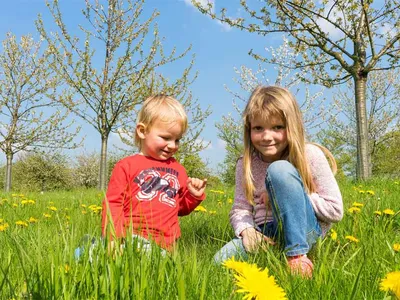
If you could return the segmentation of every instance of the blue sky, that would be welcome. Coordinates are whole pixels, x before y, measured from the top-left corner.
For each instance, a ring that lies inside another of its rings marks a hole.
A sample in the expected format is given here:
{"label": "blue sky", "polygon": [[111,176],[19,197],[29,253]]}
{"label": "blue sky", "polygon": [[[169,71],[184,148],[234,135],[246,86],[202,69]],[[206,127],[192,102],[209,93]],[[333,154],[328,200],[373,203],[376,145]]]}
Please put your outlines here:
{"label": "blue sky", "polygon": [[[207,121],[206,127],[202,136],[204,140],[212,142],[210,147],[201,153],[202,157],[208,159],[211,167],[215,169],[217,164],[224,159],[224,145],[217,137],[215,123],[221,121],[222,116],[233,111],[232,102],[232,96],[224,89],[225,84],[234,90],[238,88],[233,79],[235,75],[234,68],[243,65],[256,69],[258,63],[248,55],[249,50],[253,49],[262,53],[265,47],[275,47],[283,41],[281,36],[262,37],[230,28],[202,14],[190,4],[190,0],[147,0],[144,7],[144,14],[148,15],[156,8],[161,14],[156,20],[159,27],[160,35],[165,37],[164,47],[169,50],[175,45],[180,52],[192,44],[192,51],[196,56],[194,70],[198,71],[198,77],[191,87],[192,94],[204,108],[211,105],[213,113]],[[52,20],[43,0],[15,0],[3,2],[0,12],[0,36],[3,41],[7,32],[12,32],[18,36],[28,34],[37,35],[34,23],[39,13],[43,16],[45,23],[51,26]],[[81,10],[84,4],[84,0],[60,0],[62,11],[69,30],[76,30],[81,20]],[[98,132],[82,122],[86,136],[85,149],[89,151],[100,151],[100,138]],[[187,58],[163,68],[163,75],[173,78],[179,75],[184,67],[188,65],[191,56]],[[232,16],[237,17],[241,15],[241,11],[237,5],[233,5],[233,1],[223,0],[216,0],[215,5],[217,10],[222,7],[227,7]],[[118,136],[112,135],[109,144],[119,144]],[[76,152],[81,152],[84,150],[79,148]]]}

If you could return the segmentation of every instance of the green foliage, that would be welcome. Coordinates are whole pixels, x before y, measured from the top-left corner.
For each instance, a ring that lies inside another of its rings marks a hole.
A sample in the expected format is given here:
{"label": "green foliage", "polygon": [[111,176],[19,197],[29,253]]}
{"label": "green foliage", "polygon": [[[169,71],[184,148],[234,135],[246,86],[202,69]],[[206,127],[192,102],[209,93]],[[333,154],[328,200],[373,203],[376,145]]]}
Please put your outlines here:
{"label": "green foliage", "polygon": [[15,162],[12,175],[14,183],[13,188],[14,191],[46,191],[64,189],[71,189],[73,185],[73,177],[71,167],[69,164],[69,159],[65,155],[57,154],[39,154],[34,153],[30,154],[24,155]]}
{"label": "green foliage", "polygon": [[[30,193],[25,195],[0,194],[0,223],[5,229],[0,232],[0,299],[7,299],[212,299],[242,299],[243,295],[237,292],[232,273],[225,268],[213,264],[212,257],[223,245],[234,237],[228,216],[233,196],[232,189],[207,189],[207,198],[202,204],[206,211],[195,212],[180,219],[182,234],[175,252],[164,257],[156,250],[149,254],[139,251],[135,247],[126,245],[122,255],[108,255],[106,243],[100,241],[100,211],[96,209],[100,204],[104,195],[92,189],[63,192]],[[343,220],[332,227],[337,232],[337,239],[332,239],[331,232],[313,248],[310,254],[315,267],[313,279],[305,280],[289,274],[283,255],[277,247],[271,247],[265,252],[250,255],[248,262],[269,270],[269,274],[275,277],[276,283],[284,289],[289,299],[389,299],[390,295],[380,290],[379,283],[388,273],[400,269],[400,252],[396,252],[393,246],[400,243],[400,209],[398,198],[400,191],[400,180],[377,179],[360,185],[349,181],[339,181],[344,201],[345,214]],[[74,260],[74,251],[85,234],[95,237],[97,242],[90,262],[88,244],[81,260]],[[352,213],[348,211],[354,202],[362,204],[359,212]],[[351,242],[345,236],[356,237],[359,242]],[[395,215],[383,213],[385,209],[392,209]],[[22,221],[24,225],[17,225],[16,221]]]}
{"label": "green foliage", "polygon": [[387,133],[382,139],[384,140],[380,144],[376,151],[375,156],[373,168],[373,174],[380,176],[385,176],[395,178],[400,178],[400,163],[396,163],[400,161],[400,131],[398,130],[393,132]]}

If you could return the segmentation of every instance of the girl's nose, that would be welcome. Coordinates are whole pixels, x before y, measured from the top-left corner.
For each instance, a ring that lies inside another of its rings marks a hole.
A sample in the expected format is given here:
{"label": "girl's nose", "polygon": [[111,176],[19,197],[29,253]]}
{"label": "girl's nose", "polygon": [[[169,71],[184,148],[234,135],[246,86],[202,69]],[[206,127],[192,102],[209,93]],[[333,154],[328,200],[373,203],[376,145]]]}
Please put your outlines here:
{"label": "girl's nose", "polygon": [[262,136],[263,140],[270,140],[271,138],[271,134],[270,130],[266,130],[268,129],[264,130],[263,134]]}

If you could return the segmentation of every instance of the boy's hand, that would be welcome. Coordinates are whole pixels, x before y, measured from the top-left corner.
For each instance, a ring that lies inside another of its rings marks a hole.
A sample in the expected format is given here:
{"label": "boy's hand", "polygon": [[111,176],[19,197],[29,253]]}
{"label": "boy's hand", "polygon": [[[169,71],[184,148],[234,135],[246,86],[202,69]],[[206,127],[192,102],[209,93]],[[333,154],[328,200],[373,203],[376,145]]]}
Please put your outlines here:
{"label": "boy's hand", "polygon": [[192,196],[193,196],[196,198],[200,198],[203,194],[206,187],[207,179],[201,180],[197,178],[190,178],[190,176],[187,180],[187,187]]}

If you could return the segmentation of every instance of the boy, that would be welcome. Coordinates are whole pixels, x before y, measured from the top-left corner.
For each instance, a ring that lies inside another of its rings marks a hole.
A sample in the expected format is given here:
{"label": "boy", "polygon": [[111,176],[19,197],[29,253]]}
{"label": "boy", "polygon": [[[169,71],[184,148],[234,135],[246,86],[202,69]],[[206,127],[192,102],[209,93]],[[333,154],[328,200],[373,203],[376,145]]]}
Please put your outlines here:
{"label": "boy", "polygon": [[169,96],[159,95],[147,98],[138,115],[135,139],[135,143],[139,149],[140,153],[124,158],[115,165],[109,184],[105,199],[103,200],[102,231],[104,237],[109,229],[109,222],[113,223],[116,237],[125,237],[128,231],[142,238],[153,241],[164,249],[170,250],[180,235],[178,216],[188,215],[205,197],[204,192],[207,180],[202,180],[188,177],[184,168],[173,157],[179,147],[179,142],[188,125],[187,116],[182,105],[175,99]]}

